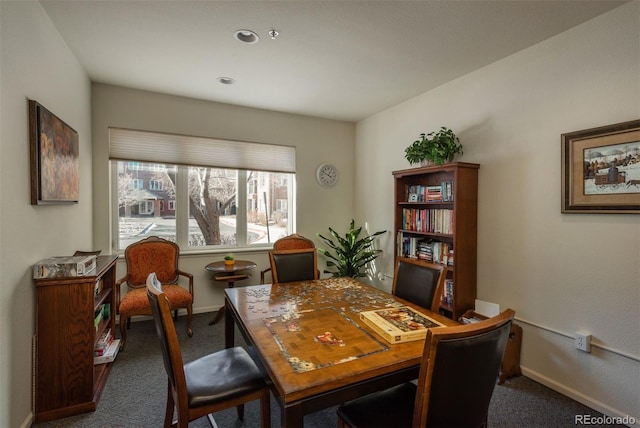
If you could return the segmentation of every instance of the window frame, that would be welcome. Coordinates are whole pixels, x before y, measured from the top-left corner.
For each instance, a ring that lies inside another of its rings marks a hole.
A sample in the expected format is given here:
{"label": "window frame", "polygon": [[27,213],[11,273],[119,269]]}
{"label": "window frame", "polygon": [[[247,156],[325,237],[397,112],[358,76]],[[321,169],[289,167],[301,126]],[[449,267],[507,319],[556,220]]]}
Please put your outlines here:
{"label": "window frame", "polygon": [[[166,163],[163,167],[176,166],[175,199],[169,200],[169,208],[173,204],[175,214],[176,242],[179,246],[181,254],[213,254],[226,253],[231,251],[237,253],[257,251],[263,251],[271,248],[276,239],[266,243],[246,244],[248,232],[248,185],[247,181],[248,171],[236,169],[237,175],[237,183],[247,184],[236,188],[236,242],[246,243],[241,245],[206,245],[194,247],[189,247],[189,219],[188,175],[190,166],[186,165],[178,165]],[[112,158],[109,162],[109,167],[111,174],[111,236],[112,250],[114,254],[123,254],[126,248],[119,248],[120,239],[119,230],[120,225],[119,212],[118,177],[117,162],[131,162]],[[289,200],[287,205],[288,233],[295,233],[296,227],[296,209],[290,210],[291,206],[296,207],[296,172],[288,173],[278,172],[278,174],[290,174],[290,180],[284,180],[291,183],[287,186],[287,196]],[[136,161],[140,164],[150,164],[150,162]]]}

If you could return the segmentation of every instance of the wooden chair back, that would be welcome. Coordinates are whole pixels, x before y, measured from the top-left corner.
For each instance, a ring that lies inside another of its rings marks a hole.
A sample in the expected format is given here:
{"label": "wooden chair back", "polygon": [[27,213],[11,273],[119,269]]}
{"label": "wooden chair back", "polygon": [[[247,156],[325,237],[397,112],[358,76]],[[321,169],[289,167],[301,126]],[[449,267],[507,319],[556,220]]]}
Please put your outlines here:
{"label": "wooden chair back", "polygon": [[392,290],[392,294],[396,296],[411,302],[434,312],[438,312],[443,292],[447,269],[444,265],[430,263],[424,260],[401,257],[397,257],[396,262]]}
{"label": "wooden chair back", "polygon": [[150,273],[146,285],[147,295],[153,316],[156,330],[160,343],[164,366],[169,379],[170,389],[173,395],[173,401],[179,409],[188,409],[186,389],[186,382],[180,345],[174,323],[171,314],[171,309],[169,300],[162,290],[162,285],[154,273]]}
{"label": "wooden chair back", "polygon": [[[119,327],[121,335],[120,347],[123,351],[126,343],[126,328],[130,328],[130,320],[132,316],[151,315],[151,309],[145,291],[148,276],[153,272],[159,282],[163,285],[162,289],[168,298],[176,320],[178,309],[184,308],[187,312],[187,333],[191,337],[193,333],[191,326],[192,322],[192,309],[194,297],[193,288],[193,275],[178,268],[179,246],[172,242],[156,236],[152,236],[127,246],[124,256],[127,268],[126,275],[117,281],[115,289],[119,316]],[[188,289],[177,283],[181,276],[188,281]],[[126,293],[122,294],[121,285],[127,283]]]}
{"label": "wooden chair back", "polygon": [[317,266],[317,251],[314,247],[313,249],[283,250],[269,252],[273,283],[279,283],[318,279],[319,276]]}
{"label": "wooden chair back", "polygon": [[178,268],[179,246],[175,243],[156,236],[152,236],[129,245],[125,250],[124,256],[127,267],[127,283],[132,288],[141,288],[145,287],[148,275],[153,272],[156,274],[158,280],[163,284],[175,284],[179,279]]}
{"label": "wooden chair back", "polygon": [[[313,241],[301,235],[295,233],[281,238],[274,242],[273,247],[273,251],[297,250],[310,249],[314,249],[315,245]],[[261,272],[261,284],[265,284],[265,277],[266,273],[271,272],[272,268],[270,267]],[[274,279],[273,282],[277,282]]]}
{"label": "wooden chair back", "polygon": [[515,314],[514,310],[508,309],[496,316],[473,324],[442,328],[428,329],[418,382],[413,418],[413,427],[440,426],[454,426],[477,427],[486,426],[489,405],[499,373],[501,363],[510,332],[510,328]]}

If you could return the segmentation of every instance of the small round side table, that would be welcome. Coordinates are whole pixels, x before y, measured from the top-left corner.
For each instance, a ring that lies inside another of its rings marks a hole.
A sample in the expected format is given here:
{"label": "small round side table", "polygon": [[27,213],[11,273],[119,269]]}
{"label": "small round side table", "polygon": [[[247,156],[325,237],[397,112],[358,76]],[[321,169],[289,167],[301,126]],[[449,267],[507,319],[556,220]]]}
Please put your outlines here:
{"label": "small round side table", "polygon": [[[235,282],[249,278],[250,274],[248,272],[257,266],[255,262],[244,260],[235,260],[234,265],[228,265],[223,261],[218,261],[210,263],[205,267],[207,271],[212,272],[214,280],[228,283],[229,288],[234,288]],[[209,322],[209,325],[212,325],[219,321],[224,315],[225,308],[223,305],[218,311],[214,319]]]}

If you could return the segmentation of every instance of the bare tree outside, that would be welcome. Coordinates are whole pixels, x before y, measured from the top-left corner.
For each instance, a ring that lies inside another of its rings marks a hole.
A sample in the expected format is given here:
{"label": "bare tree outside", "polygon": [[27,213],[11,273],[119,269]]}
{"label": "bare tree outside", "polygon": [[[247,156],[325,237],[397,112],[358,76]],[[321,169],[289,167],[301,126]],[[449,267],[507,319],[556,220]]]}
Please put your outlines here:
{"label": "bare tree outside", "polygon": [[190,214],[196,221],[202,233],[206,245],[222,245],[222,239],[220,229],[220,216],[230,212],[234,206],[237,190],[237,175],[235,170],[230,170],[201,167],[189,167],[189,206]]}

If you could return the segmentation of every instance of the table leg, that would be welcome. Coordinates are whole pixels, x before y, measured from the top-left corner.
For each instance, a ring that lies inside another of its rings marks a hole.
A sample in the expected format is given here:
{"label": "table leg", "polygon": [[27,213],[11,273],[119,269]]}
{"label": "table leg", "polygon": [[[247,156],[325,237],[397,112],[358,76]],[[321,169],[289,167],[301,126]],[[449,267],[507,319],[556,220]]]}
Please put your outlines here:
{"label": "table leg", "polygon": [[[225,306],[222,306],[218,311],[215,317],[207,324],[209,325],[213,325],[222,319],[225,314]],[[228,282],[229,288],[234,288],[234,285],[235,281],[230,281]]]}
{"label": "table leg", "polygon": [[226,297],[225,299],[225,307],[223,307],[224,311],[225,319],[225,348],[231,348],[235,346],[235,325],[233,317],[232,310],[225,308],[228,304]]}
{"label": "table leg", "polygon": [[301,405],[291,406],[285,406],[287,405],[281,407],[281,428],[303,428],[304,418]]}
{"label": "table leg", "polygon": [[220,307],[215,316],[209,323],[208,325],[212,325],[216,323],[222,319],[225,314],[225,306],[221,306],[223,307]]}

